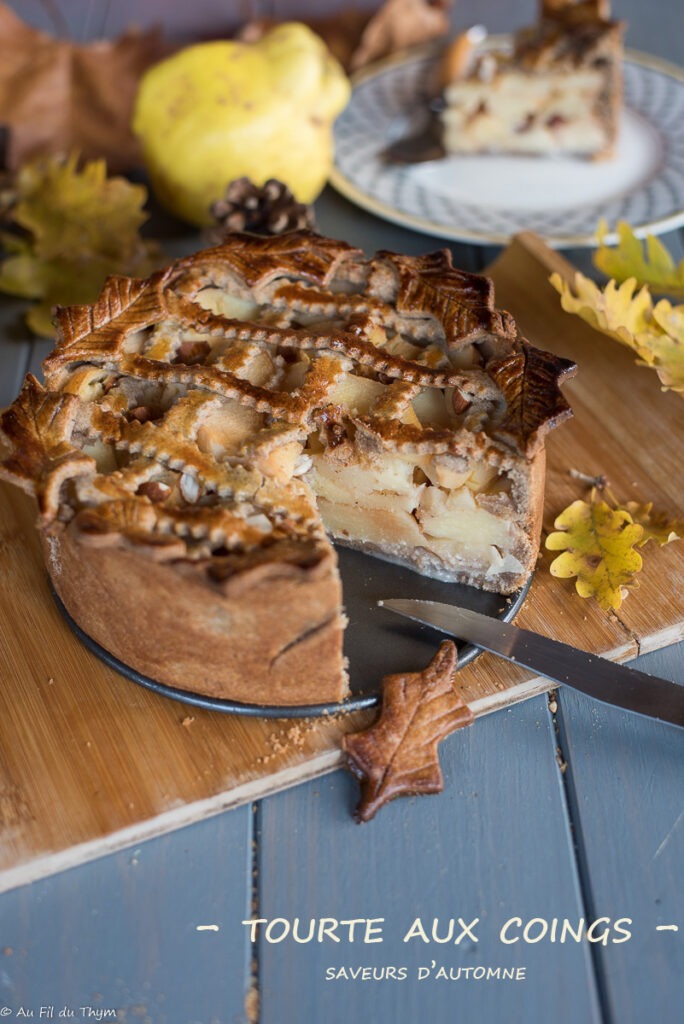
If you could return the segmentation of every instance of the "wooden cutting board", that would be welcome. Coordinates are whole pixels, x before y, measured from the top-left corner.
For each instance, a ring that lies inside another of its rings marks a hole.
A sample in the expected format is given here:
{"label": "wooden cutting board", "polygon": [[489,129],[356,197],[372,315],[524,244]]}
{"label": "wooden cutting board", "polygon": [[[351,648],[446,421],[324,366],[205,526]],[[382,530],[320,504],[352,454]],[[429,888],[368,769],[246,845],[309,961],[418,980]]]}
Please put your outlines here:
{"label": "wooden cutting board", "polygon": [[[0,508],[0,836],[0,891],[167,831],[334,769],[341,763],[340,735],[369,721],[374,711],[307,720],[246,718],[190,708],[154,694],[123,679],[80,645],[60,616],[49,593],[33,523],[34,505],[14,488],[3,487]],[[630,352],[560,310],[558,297],[547,281],[552,269],[571,274],[570,266],[532,235],[519,235],[491,268],[499,305],[512,311],[523,333],[539,346],[577,360],[580,374],[565,388],[576,416],[549,438],[545,528],[549,528],[559,511],[584,492],[568,470],[607,475],[619,497],[653,501],[656,507],[675,514],[684,508],[681,457],[684,447],[684,401],[674,393],[662,393],[654,372],[636,366]],[[605,614],[594,603],[578,599],[572,582],[555,580],[548,574],[549,555],[544,553],[518,623],[619,661],[679,641],[684,635],[684,542],[648,552],[639,590],[627,599],[618,614]],[[548,689],[548,682],[485,654],[458,674],[462,692],[478,716]]]}

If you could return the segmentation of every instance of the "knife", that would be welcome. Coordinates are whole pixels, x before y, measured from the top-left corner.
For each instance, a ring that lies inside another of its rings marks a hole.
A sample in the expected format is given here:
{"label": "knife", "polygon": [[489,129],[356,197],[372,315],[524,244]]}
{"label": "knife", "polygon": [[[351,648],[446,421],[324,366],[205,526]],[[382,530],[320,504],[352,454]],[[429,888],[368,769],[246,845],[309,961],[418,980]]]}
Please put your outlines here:
{"label": "knife", "polygon": [[544,636],[471,610],[438,602],[401,599],[379,601],[384,608],[490,651],[512,662],[530,669],[545,677],[578,690],[596,700],[639,714],[684,727],[684,686],[626,667]]}

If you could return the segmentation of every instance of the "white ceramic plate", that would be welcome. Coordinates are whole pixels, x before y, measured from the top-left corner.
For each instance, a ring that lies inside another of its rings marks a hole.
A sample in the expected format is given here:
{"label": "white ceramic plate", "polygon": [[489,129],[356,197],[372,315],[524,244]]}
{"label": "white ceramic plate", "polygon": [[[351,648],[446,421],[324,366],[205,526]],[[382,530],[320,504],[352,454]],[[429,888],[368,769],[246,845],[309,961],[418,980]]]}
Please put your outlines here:
{"label": "white ceramic plate", "polygon": [[665,232],[684,223],[684,71],[663,61],[629,51],[624,62],[624,105],[615,157],[607,161],[593,162],[572,158],[543,159],[521,156],[454,156],[408,167],[385,164],[380,155],[388,144],[415,131],[425,117],[434,55],[422,53],[389,60],[357,76],[351,102],[337,121],[335,131],[336,162],[331,181],[335,188],[355,203],[381,217],[419,231],[446,238],[486,244],[504,244],[519,230],[534,230],[552,247],[592,245],[599,218],[605,218],[612,229],[619,220],[627,220],[640,234]]}

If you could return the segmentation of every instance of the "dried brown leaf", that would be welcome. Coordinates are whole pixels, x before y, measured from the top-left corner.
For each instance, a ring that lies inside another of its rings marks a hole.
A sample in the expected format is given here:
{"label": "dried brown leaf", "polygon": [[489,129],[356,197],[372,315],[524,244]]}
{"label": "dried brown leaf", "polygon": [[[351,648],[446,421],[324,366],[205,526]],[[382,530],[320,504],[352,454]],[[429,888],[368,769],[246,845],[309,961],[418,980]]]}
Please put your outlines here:
{"label": "dried brown leaf", "polygon": [[387,0],[367,25],[357,47],[351,56],[349,64],[351,71],[356,70],[371,62],[401,50],[428,42],[447,34],[450,28],[449,12],[452,0]]}
{"label": "dried brown leaf", "polygon": [[105,157],[109,171],[127,171],[141,163],[138,145],[129,127],[133,103],[141,74],[168,52],[156,30],[143,33],[131,30],[115,40],[80,45],[64,39],[56,39],[27,25],[4,4],[0,4],[0,123],[9,127],[6,162],[9,169],[16,169],[24,162],[39,156],[78,151],[84,159]]}
{"label": "dried brown leaf", "polygon": [[359,821],[369,821],[384,804],[399,796],[440,792],[444,786],[438,756],[438,743],[455,730],[473,722],[474,715],[454,690],[454,677],[457,665],[457,651],[453,641],[444,641],[430,664],[421,672],[387,676],[383,681],[382,711],[378,720],[364,731],[344,736],[342,743],[350,769],[361,781],[361,800],[355,814]]}
{"label": "dried brown leaf", "polygon": [[[423,44],[447,34],[450,29],[449,11],[453,0],[387,0],[374,15],[350,7],[330,15],[303,19],[323,39],[331,52],[347,70],[354,71],[373,61],[410,47]],[[250,22],[241,29],[237,37],[250,42],[257,40],[278,21],[267,18]]]}
{"label": "dried brown leaf", "polygon": [[96,345],[104,362],[108,353],[115,352],[121,336],[128,327],[126,316],[128,312],[142,328],[156,319],[164,308],[162,293],[164,275],[162,271],[146,280],[139,280],[116,275],[108,277],[97,300],[91,304],[77,304],[57,309],[55,316],[59,329],[58,347],[44,363],[47,368],[53,362],[61,362],[65,357],[72,361],[79,357],[79,342],[86,340],[85,356],[92,357]]}

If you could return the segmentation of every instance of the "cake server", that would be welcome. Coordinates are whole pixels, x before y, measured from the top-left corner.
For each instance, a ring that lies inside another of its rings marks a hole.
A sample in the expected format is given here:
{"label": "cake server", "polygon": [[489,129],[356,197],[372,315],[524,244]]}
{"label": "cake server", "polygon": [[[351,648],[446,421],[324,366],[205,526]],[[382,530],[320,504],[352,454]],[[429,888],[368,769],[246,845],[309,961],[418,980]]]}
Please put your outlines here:
{"label": "cake server", "polygon": [[544,636],[471,610],[438,602],[401,599],[392,599],[379,602],[384,608],[490,651],[512,662],[530,669],[545,677],[578,690],[596,700],[684,728],[684,686],[626,667]]}

